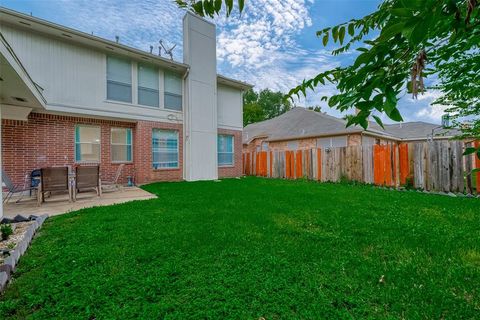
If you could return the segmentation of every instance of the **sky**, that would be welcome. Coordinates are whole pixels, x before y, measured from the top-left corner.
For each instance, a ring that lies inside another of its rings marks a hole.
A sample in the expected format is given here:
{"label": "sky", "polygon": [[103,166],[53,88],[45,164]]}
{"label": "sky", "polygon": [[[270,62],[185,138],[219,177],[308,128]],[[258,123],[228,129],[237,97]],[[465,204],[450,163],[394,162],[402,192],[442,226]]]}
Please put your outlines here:
{"label": "sky", "polygon": [[[336,56],[331,55],[331,50],[336,48],[331,44],[324,48],[321,39],[316,37],[316,31],[355,18],[360,18],[376,10],[381,0],[246,0],[246,10],[241,15],[236,12],[227,19],[223,14],[214,19],[217,26],[217,46],[218,72],[226,76],[254,84],[256,90],[267,88],[287,92],[305,79],[309,79],[319,73],[335,67],[350,64],[355,59],[356,51],[352,51]],[[154,45],[154,52],[158,52],[158,42],[161,38],[168,46],[178,45],[173,52],[175,60],[182,61],[182,19],[184,12],[171,0],[1,0],[0,5],[27,14],[111,40],[118,36],[123,44],[147,51]],[[399,101],[399,108],[405,121],[423,121],[440,123],[444,108],[440,106],[431,106],[430,103],[438,96],[438,92],[427,92],[414,101],[408,94]],[[335,116],[342,116],[338,111],[330,108],[320,101],[321,96],[335,94],[335,87],[325,86],[308,93],[307,97],[295,102],[299,106],[321,105],[323,111]],[[385,116],[379,115],[386,123],[391,123]]]}

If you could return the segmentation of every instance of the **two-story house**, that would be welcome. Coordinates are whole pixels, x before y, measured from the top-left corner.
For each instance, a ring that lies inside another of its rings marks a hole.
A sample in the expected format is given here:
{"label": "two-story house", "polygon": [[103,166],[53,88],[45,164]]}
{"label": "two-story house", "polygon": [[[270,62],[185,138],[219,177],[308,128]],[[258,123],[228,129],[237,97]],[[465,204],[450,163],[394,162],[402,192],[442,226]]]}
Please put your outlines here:
{"label": "two-story house", "polygon": [[242,93],[251,85],[218,75],[216,59],[216,25],[190,13],[185,14],[183,25],[183,64],[140,50],[7,9],[0,8],[0,85],[2,168],[17,183],[21,183],[26,175],[34,169],[51,166],[73,166],[88,164],[100,164],[102,179],[111,179],[120,164],[125,164],[123,182],[129,175],[139,184],[157,181],[185,180],[190,181],[240,176],[242,172]]}

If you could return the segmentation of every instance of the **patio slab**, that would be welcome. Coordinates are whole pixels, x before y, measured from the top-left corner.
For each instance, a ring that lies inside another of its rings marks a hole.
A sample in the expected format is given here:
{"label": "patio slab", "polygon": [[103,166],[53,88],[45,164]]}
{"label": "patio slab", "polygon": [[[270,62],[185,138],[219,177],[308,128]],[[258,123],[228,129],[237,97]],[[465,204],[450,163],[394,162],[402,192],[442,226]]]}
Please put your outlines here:
{"label": "patio slab", "polygon": [[47,214],[51,216],[62,214],[86,208],[98,206],[104,206],[122,203],[137,200],[145,200],[157,198],[156,196],[146,191],[136,187],[128,187],[118,191],[103,192],[102,196],[98,197],[95,192],[77,193],[77,202],[69,202],[67,194],[55,195],[45,199],[47,201],[38,207],[36,198],[27,198],[15,204],[15,197],[8,204],[4,204],[4,217],[12,218],[19,214],[27,217],[30,215],[38,215]]}

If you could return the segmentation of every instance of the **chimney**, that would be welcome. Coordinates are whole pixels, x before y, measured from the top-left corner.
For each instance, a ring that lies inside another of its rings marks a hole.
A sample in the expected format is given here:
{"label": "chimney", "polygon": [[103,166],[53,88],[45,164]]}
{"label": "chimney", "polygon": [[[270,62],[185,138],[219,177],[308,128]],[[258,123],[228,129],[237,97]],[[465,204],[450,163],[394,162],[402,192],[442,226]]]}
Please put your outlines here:
{"label": "chimney", "polygon": [[183,25],[183,41],[184,63],[189,65],[190,69],[184,85],[184,132],[184,179],[188,181],[205,180],[213,180],[218,179],[217,152],[217,91],[216,54],[216,29],[215,25],[200,17],[189,12],[184,16]]}

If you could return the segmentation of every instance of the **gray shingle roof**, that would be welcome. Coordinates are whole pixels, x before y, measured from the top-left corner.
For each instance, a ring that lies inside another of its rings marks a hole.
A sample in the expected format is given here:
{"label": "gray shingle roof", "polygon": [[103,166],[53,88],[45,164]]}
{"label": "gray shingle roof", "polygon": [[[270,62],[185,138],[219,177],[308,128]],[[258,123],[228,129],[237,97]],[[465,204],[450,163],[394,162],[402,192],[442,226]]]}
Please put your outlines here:
{"label": "gray shingle roof", "polygon": [[[243,143],[248,143],[252,140],[258,137],[267,137],[267,140],[287,140],[301,138],[365,132],[365,133],[380,134],[397,140],[404,139],[415,139],[413,138],[426,139],[431,133],[433,128],[439,127],[438,125],[421,122],[414,122],[389,125],[385,125],[385,130],[374,122],[370,122],[368,130],[365,130],[359,126],[353,126],[346,128],[346,121],[342,119],[331,116],[324,113],[312,111],[301,107],[297,107],[275,118],[261,122],[248,125],[244,128],[243,135]],[[435,136],[445,133],[445,130],[435,130]]]}

